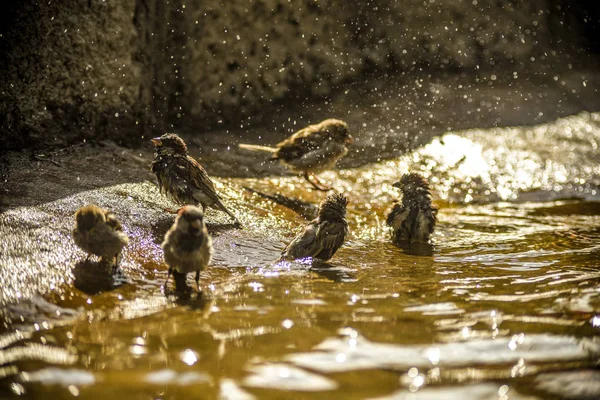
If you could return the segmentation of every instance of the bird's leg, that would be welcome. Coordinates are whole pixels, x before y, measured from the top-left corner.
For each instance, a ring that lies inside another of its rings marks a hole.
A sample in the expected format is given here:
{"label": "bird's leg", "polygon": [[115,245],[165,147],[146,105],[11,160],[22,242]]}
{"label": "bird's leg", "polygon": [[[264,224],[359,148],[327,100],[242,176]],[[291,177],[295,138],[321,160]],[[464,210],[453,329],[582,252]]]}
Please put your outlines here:
{"label": "bird's leg", "polygon": [[168,282],[172,273],[173,273],[173,268],[171,267],[168,268],[168,273],[164,286],[165,291],[166,291]]}
{"label": "bird's leg", "polygon": [[115,257],[115,262],[112,268],[112,274],[114,275],[118,272],[119,268],[119,264],[120,258],[119,260],[120,254],[121,253],[117,253]]}
{"label": "bird's leg", "polygon": [[87,254],[87,256],[85,260],[85,262],[86,264],[89,260],[91,256],[90,254]]}
{"label": "bird's leg", "polygon": [[196,271],[195,280],[197,286],[197,290],[200,291],[199,287],[199,283],[200,271],[198,271],[200,270]]}
{"label": "bird's leg", "polygon": [[308,172],[305,172],[304,175],[305,180],[309,182],[314,188],[320,191],[328,191],[333,189],[331,187],[323,186],[316,176],[314,175],[313,174],[314,182],[310,179]]}

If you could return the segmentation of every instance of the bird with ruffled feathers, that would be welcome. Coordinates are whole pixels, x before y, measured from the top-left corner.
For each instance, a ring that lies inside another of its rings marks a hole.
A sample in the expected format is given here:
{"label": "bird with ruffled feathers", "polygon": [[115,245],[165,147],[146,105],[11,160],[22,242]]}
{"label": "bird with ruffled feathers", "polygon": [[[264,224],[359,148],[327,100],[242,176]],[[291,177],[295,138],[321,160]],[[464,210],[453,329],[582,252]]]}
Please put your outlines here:
{"label": "bird with ruffled feathers", "polygon": [[72,234],[74,240],[76,245],[88,254],[87,260],[91,254],[101,257],[101,261],[115,261],[112,265],[113,273],[118,269],[119,257],[123,249],[128,243],[128,238],[123,229],[121,224],[113,213],[94,204],[90,204],[78,209],[75,215],[76,222]]}
{"label": "bird with ruffled feathers", "polygon": [[232,212],[226,208],[206,170],[192,157],[188,153],[187,145],[177,134],[168,133],[151,140],[156,150],[151,169],[156,176],[160,191],[165,194],[178,205],[201,205],[204,212],[208,207],[223,211],[233,219],[239,226],[239,222]]}
{"label": "bird with ruffled feathers", "polygon": [[331,193],[320,204],[317,217],[313,220],[286,246],[281,255],[280,260],[292,260],[309,258],[325,261],[329,260],[343,244],[348,233],[348,225],[346,219],[346,209],[348,202],[346,197],[338,193]]}
{"label": "bird with ruffled feathers", "polygon": [[399,242],[403,241],[412,242],[428,242],[437,222],[437,209],[432,205],[432,201],[429,183],[424,177],[417,173],[410,173],[404,175],[399,182],[394,183],[393,186],[398,188],[402,191],[403,197],[400,203],[396,201],[387,217],[386,223],[392,230],[392,236],[393,240]]}

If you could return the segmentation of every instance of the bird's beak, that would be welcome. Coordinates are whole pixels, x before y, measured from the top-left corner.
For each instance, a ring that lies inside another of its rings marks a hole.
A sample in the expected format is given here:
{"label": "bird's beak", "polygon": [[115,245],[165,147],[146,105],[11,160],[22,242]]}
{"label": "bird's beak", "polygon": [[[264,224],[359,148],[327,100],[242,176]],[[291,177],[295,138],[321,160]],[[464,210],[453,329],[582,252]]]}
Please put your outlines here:
{"label": "bird's beak", "polygon": [[346,139],[346,144],[350,145],[354,143],[354,138],[350,135],[348,135]]}
{"label": "bird's beak", "polygon": [[162,146],[162,141],[160,137],[155,138],[151,139],[151,141],[153,144],[153,145],[158,147]]}
{"label": "bird's beak", "polygon": [[392,184],[392,186],[397,188],[401,188],[401,183],[399,182],[395,182],[397,183]]}
{"label": "bird's beak", "polygon": [[191,222],[190,221],[190,226],[194,228],[199,230],[201,227],[201,220],[196,219]]}

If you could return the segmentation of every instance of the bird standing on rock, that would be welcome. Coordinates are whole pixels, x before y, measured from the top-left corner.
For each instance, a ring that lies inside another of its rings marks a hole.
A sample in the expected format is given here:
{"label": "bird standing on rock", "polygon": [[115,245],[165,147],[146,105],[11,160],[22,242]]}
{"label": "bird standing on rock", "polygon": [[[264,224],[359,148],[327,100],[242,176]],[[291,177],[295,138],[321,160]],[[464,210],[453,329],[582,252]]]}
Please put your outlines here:
{"label": "bird standing on rock", "polygon": [[114,274],[118,267],[118,258],[124,246],[128,244],[128,237],[123,231],[121,224],[116,218],[114,214],[97,206],[92,204],[79,208],[75,215],[76,225],[72,232],[72,235],[77,246],[88,254],[88,260],[90,254],[101,257],[102,261],[114,259],[113,270]]}
{"label": "bird standing on rock", "polygon": [[247,150],[269,152],[272,160],[279,160],[291,168],[294,172],[303,174],[304,178],[318,190],[326,191],[332,189],[322,185],[314,175],[314,181],[310,180],[310,175],[331,169],[339,159],[346,155],[348,151],[347,146],[353,143],[353,138],[350,134],[346,123],[337,119],[327,119],[317,124],[306,127],[298,131],[285,140],[272,147],[244,144],[240,144],[239,147]]}
{"label": "bird standing on rock", "polygon": [[432,206],[432,202],[430,190],[428,182],[424,177],[416,173],[410,173],[404,175],[399,182],[392,184],[403,192],[403,196],[401,204],[395,203],[387,218],[387,225],[392,228],[392,236],[394,241],[423,242],[428,242],[431,234],[433,233],[437,220],[436,216],[438,210]]}
{"label": "bird standing on rock", "polygon": [[237,218],[225,207],[216,191],[214,184],[203,167],[193,158],[189,154],[185,143],[177,134],[169,133],[151,140],[156,149],[151,169],[157,178],[160,190],[165,193],[175,202],[181,205],[201,205],[204,212],[207,206],[225,212],[239,225]]}
{"label": "bird standing on rock", "polygon": [[200,272],[206,268],[212,258],[213,252],[212,240],[204,223],[203,218],[203,212],[197,207],[188,205],[180,209],[173,225],[166,234],[162,246],[164,253],[164,259],[169,268],[165,289],[171,274],[175,271],[185,274],[196,271],[195,280],[198,287]]}
{"label": "bird standing on rock", "polygon": [[332,193],[324,200],[320,204],[317,218],[312,221],[286,246],[281,255],[280,260],[292,260],[310,257],[324,261],[329,260],[344,243],[345,237],[348,233],[348,225],[345,217],[346,213],[347,199],[343,195],[336,193]]}

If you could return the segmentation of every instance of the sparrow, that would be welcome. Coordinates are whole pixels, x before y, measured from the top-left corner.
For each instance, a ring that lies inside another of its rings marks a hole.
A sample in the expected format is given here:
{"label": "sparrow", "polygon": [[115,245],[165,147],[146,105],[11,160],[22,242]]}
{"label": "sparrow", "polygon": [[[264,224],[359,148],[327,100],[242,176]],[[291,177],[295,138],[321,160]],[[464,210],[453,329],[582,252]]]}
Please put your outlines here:
{"label": "sparrow", "polygon": [[211,260],[213,253],[212,241],[207,229],[203,221],[204,215],[202,210],[195,206],[189,205],[180,209],[174,223],[167,233],[161,246],[164,252],[164,259],[168,267],[168,273],[165,288],[173,271],[185,274],[192,272],[196,272],[195,279],[197,287],[199,284],[200,271],[204,270]]}
{"label": "sparrow", "polygon": [[113,270],[113,274],[118,269],[118,258],[124,246],[128,244],[128,237],[123,231],[122,226],[113,213],[92,204],[79,208],[75,215],[76,223],[72,233],[73,238],[77,246],[88,254],[87,260],[91,254],[99,256],[104,260],[110,259],[114,259]]}
{"label": "sparrow", "polygon": [[175,202],[181,205],[202,205],[203,212],[209,207],[222,211],[234,219],[236,225],[241,225],[234,214],[226,208],[216,190],[214,184],[203,167],[192,157],[188,153],[186,144],[177,134],[168,133],[151,140],[156,149],[151,169],[156,176],[161,193],[165,193]]}
{"label": "sparrow", "polygon": [[240,144],[239,147],[247,150],[267,152],[271,153],[271,160],[278,160],[290,168],[296,173],[302,174],[309,183],[318,190],[326,191],[332,189],[325,186],[314,175],[314,182],[310,178],[310,174],[314,174],[331,169],[339,159],[346,155],[348,151],[347,146],[353,143],[353,138],[350,134],[346,123],[337,119],[327,119],[317,124],[310,125],[298,131],[291,136],[274,147],[261,146],[248,144]]}
{"label": "sparrow", "polygon": [[320,203],[317,217],[305,226],[304,230],[295,237],[286,247],[281,254],[280,260],[292,260],[310,257],[314,259],[319,259],[324,261],[329,260],[342,245],[348,232],[348,225],[345,218],[347,202],[347,198],[340,194],[336,193],[331,193]]}
{"label": "sparrow", "polygon": [[410,173],[404,175],[399,182],[394,183],[393,186],[399,188],[403,194],[401,205],[396,201],[387,217],[387,225],[392,228],[392,238],[396,241],[421,242],[428,242],[437,222],[437,209],[432,204],[431,194],[428,182],[424,177],[417,173]]}

